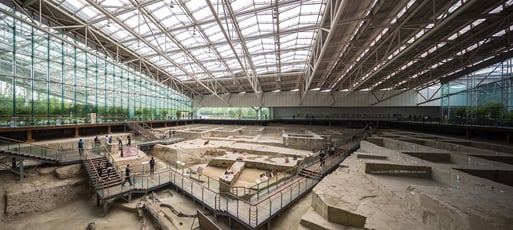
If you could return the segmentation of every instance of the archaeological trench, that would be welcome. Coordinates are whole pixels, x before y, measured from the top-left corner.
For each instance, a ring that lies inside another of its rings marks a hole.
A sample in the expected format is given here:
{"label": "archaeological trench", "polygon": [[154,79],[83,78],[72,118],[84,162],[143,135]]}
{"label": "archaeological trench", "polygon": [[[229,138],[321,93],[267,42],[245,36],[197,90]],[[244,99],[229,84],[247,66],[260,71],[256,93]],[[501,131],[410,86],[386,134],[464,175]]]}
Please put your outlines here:
{"label": "archaeological trench", "polygon": [[[451,137],[387,129],[352,129],[329,126],[248,126],[195,124],[170,128],[152,129],[152,136],[159,140],[174,140],[166,142],[145,140],[143,135],[134,134],[134,145],[123,147],[123,158],[116,140],[98,149],[94,147],[93,136],[83,137],[89,160],[107,156],[119,172],[111,174],[117,178],[108,189],[102,188],[104,199],[99,201],[91,175],[99,172],[91,172],[83,162],[62,166],[26,160],[24,179],[6,169],[0,171],[0,229],[146,229],[313,229],[513,229],[513,147],[481,141],[472,141]],[[35,142],[35,144],[58,148],[76,145],[77,137],[67,139]],[[326,166],[320,167],[318,150],[334,144],[337,150],[326,159]],[[121,185],[126,164],[131,164],[134,186],[133,193],[129,184]],[[155,175],[149,175],[149,161],[152,156],[156,159]],[[206,196],[206,191],[216,195],[211,206]],[[175,185],[189,180],[191,190]],[[200,199],[193,193],[200,187],[204,197]],[[235,202],[249,205],[249,211],[242,206],[230,206]],[[3,164],[9,166],[11,158],[0,158]],[[129,134],[115,133],[114,140]],[[277,197],[280,197],[280,205],[275,209]],[[269,206],[259,206],[269,201]]]}

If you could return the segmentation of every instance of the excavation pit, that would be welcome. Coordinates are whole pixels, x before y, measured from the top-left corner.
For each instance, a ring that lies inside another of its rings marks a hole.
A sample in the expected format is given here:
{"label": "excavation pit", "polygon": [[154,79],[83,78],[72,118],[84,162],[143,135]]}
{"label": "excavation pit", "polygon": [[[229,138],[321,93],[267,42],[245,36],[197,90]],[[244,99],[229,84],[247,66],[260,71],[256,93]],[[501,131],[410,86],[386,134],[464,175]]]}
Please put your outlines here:
{"label": "excavation pit", "polygon": [[494,181],[495,182],[510,186],[513,186],[513,171],[508,170],[504,170],[482,169],[472,169],[454,168],[457,170],[478,177]]}
{"label": "excavation pit", "polygon": [[424,152],[402,152],[408,155],[428,161],[436,163],[451,163],[451,155],[448,153],[425,152]]}
{"label": "excavation pit", "polygon": [[513,165],[513,156],[502,156],[484,155],[470,155],[472,156],[485,159],[488,160],[500,162]]}

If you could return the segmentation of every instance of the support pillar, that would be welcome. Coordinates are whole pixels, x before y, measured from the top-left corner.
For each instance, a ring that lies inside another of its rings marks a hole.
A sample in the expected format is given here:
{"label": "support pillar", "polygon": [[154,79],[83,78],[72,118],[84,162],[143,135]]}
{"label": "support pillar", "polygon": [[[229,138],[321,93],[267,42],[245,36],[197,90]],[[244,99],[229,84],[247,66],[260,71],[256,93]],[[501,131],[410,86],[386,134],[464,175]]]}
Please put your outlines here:
{"label": "support pillar", "polygon": [[468,127],[465,131],[465,134],[466,138],[470,138],[471,136],[471,131]]}
{"label": "support pillar", "polygon": [[107,125],[107,133],[110,134],[112,133],[110,124],[108,127]]}
{"label": "support pillar", "polygon": [[98,207],[100,207],[100,197],[98,193],[97,192],[96,197],[97,200],[96,205]]}
{"label": "support pillar", "polygon": [[75,132],[74,136],[75,138],[79,137],[79,128],[77,127],[75,127]]}
{"label": "support pillar", "polygon": [[19,170],[20,180],[23,180],[24,176],[24,164],[23,166],[24,159],[19,158],[21,159],[17,160],[19,161]]}
{"label": "support pillar", "polygon": [[32,142],[33,141],[32,136],[32,131],[30,128],[28,131],[27,129],[26,137],[27,135],[27,140],[25,141],[29,142]]}
{"label": "support pillar", "polygon": [[108,211],[108,206],[107,202],[103,201],[102,204],[103,202],[103,208],[104,216],[106,216]]}

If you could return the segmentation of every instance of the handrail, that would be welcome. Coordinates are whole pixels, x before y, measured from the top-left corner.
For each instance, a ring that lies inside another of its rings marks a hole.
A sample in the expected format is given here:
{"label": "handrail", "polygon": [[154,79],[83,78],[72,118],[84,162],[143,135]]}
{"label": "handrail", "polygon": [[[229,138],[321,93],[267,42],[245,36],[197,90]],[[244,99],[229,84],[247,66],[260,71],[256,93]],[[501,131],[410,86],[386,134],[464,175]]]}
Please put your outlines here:
{"label": "handrail", "polygon": [[[201,196],[200,200],[211,207],[212,203],[205,203],[208,201],[203,199],[203,192],[208,191],[214,195],[213,208],[218,211],[228,212],[227,214],[236,218],[252,227],[256,227],[264,222],[258,220],[263,217],[259,214],[259,210],[263,210],[264,221],[276,213],[276,205],[278,205],[278,210],[284,207],[283,202],[287,202],[285,205],[293,199],[296,199],[309,190],[319,181],[302,177],[293,177],[292,182],[280,187],[276,190],[254,203],[241,198],[231,192],[220,192],[210,188],[210,182],[206,185],[192,178],[191,174],[187,175],[179,170],[168,165],[168,169],[151,175],[145,174],[131,176],[135,178],[148,178],[158,176],[159,180],[158,184],[153,186],[159,186],[166,183],[172,183],[178,186],[183,190],[187,190],[190,183],[190,192],[192,196],[200,196],[197,189],[195,194],[194,189],[200,188],[201,192]],[[334,168],[339,161],[346,157],[348,152],[353,150],[357,145],[349,139],[345,139],[345,144],[337,146],[338,149],[344,145],[348,145],[351,147],[344,146],[342,154],[331,155],[327,157],[326,168],[324,169],[318,165],[314,166],[313,171],[319,174]],[[224,195],[229,196],[235,200],[235,204],[226,200],[222,203],[220,199]],[[239,207],[248,208],[245,214],[240,215],[244,219],[239,219],[239,211]],[[368,134],[365,129],[356,131],[355,134],[361,134],[364,139]],[[169,174],[169,181],[160,182],[161,175]],[[237,205],[237,211],[228,209],[229,205]],[[147,190],[152,189],[149,182],[145,188],[143,180],[143,189]],[[283,200],[283,197],[289,194],[290,189],[290,200]],[[176,181],[177,174],[182,181],[181,185]],[[293,188],[298,188],[296,193],[292,194]],[[226,209],[220,207],[226,204]],[[268,204],[262,205],[266,202],[270,202]],[[187,186],[184,185],[186,180]],[[275,202],[279,199],[279,203]],[[219,181],[217,183],[224,183]],[[207,178],[212,178],[207,176]]]}
{"label": "handrail", "polygon": [[0,139],[2,139],[14,142],[20,143],[24,143],[25,142],[20,140],[4,137],[5,136],[0,136]]}
{"label": "handrail", "polygon": [[39,144],[32,143],[28,143],[24,141],[19,140],[5,137],[4,136],[0,136],[0,140],[1,139],[17,143],[21,144],[25,144],[31,146],[35,146],[48,149],[57,150],[58,150],[58,148],[54,148]]}
{"label": "handrail", "polygon": [[91,158],[90,155],[89,151],[88,151],[84,149],[84,153],[86,157],[86,158],[91,166],[94,172],[94,176],[95,175],[97,179],[98,177],[97,181],[99,184],[100,182],[102,186],[100,187],[104,188],[105,187],[105,183],[104,182],[98,174],[98,171],[96,167],[93,163]]}

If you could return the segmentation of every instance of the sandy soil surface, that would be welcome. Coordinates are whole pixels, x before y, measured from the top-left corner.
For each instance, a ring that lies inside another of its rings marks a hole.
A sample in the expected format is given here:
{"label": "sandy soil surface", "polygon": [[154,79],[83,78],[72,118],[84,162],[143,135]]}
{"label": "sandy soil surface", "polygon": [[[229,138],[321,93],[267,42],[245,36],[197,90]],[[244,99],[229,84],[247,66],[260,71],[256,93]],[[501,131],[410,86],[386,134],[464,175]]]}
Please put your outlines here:
{"label": "sandy soil surface", "polygon": [[312,196],[310,191],[307,195],[290,207],[285,211],[271,221],[271,229],[298,229],[300,226],[300,222],[303,214],[307,212],[307,211],[311,206]]}
{"label": "sandy soil surface", "polygon": [[[95,197],[91,195],[90,197],[83,197],[44,213],[33,214],[8,220],[0,213],[0,230],[23,229],[46,229],[50,230],[61,229],[84,229],[88,223],[95,222],[97,229],[154,229],[148,219],[144,225],[133,211],[133,209],[141,197],[134,197],[131,203],[119,199],[109,210],[108,214],[104,217],[102,208],[96,207]],[[223,174],[226,168],[206,167],[207,160],[221,155],[226,151],[230,152],[234,149],[239,149],[242,155],[244,149],[262,152],[278,153],[282,156],[274,158],[269,156],[267,160],[280,164],[284,163],[283,155],[308,155],[310,151],[292,149],[288,148],[264,145],[256,143],[239,143],[232,141],[221,141],[211,140],[205,144],[206,140],[198,139],[182,142],[170,148],[163,146],[150,154],[157,156],[157,171],[166,167],[166,163],[176,164],[177,159],[185,162],[187,167],[193,168],[201,165],[204,169],[202,173],[216,179]],[[271,221],[271,229],[298,229],[302,214],[310,208],[312,195],[308,195],[279,216]],[[163,203],[170,204],[179,211],[188,214],[195,214],[196,208],[201,208],[188,198],[173,190],[164,188],[156,194]],[[265,171],[246,167],[241,174],[235,186],[251,186],[255,184],[255,179]],[[172,215],[173,229],[190,229],[194,219],[175,216]],[[252,140],[264,140],[271,141],[277,138],[281,139],[281,131],[276,133],[276,130],[263,130],[261,136]],[[67,138],[67,139],[39,142],[52,147],[64,142],[71,146],[75,146],[79,138]],[[4,191],[3,187],[6,181],[14,181],[15,176],[0,171],[0,197],[3,197]],[[146,156],[138,156],[119,163],[123,165],[127,163],[141,165],[150,159]],[[199,130],[204,129],[219,129],[221,126],[198,125],[178,127],[174,129],[194,128]],[[5,210],[5,199],[0,199],[0,210]],[[92,142],[94,136],[82,137],[87,143]],[[240,135],[235,138],[252,139],[247,135]],[[230,131],[239,127],[220,129],[222,131]],[[116,136],[125,134],[114,134],[113,138],[116,142]],[[167,215],[172,213],[167,210],[163,210]],[[38,176],[27,179],[35,180]],[[104,137],[99,135],[101,141]]]}
{"label": "sandy soil surface", "polygon": [[[146,219],[144,224],[139,221],[137,214],[119,206],[123,206],[134,207],[140,201],[137,198],[128,203],[122,200],[109,209],[108,215],[104,217],[102,208],[96,208],[94,197],[87,200],[79,200],[45,213],[28,216],[9,221],[2,220],[0,229],[10,230],[35,229],[42,230],[75,229],[84,229],[88,223],[95,222],[96,228],[109,230],[110,229],[143,229],[150,230],[154,229],[153,225]],[[157,195],[162,202],[173,206],[176,210],[186,214],[196,214],[195,210],[200,207],[190,200],[172,190],[167,189],[157,193]],[[165,213],[173,217],[174,226],[170,229],[190,229],[193,222],[193,218],[187,217],[179,217],[164,209]],[[197,219],[194,225],[197,226]]]}
{"label": "sandy soil surface", "polygon": [[256,179],[258,179],[260,175],[261,174],[267,172],[264,170],[257,169],[251,168],[244,168],[241,173],[238,179],[235,183],[234,186],[241,187],[250,187],[255,185],[256,183]]}
{"label": "sandy soil surface", "polygon": [[176,149],[182,152],[187,152],[193,149],[198,149],[199,147],[210,148],[235,149],[237,149],[243,153],[245,149],[249,152],[254,151],[266,152],[283,154],[288,155],[298,155],[302,156],[310,154],[311,150],[303,150],[293,149],[282,147],[270,146],[258,144],[250,143],[239,143],[232,141],[215,140],[211,140],[207,141],[203,139],[194,139],[170,145],[169,144],[169,148]]}
{"label": "sandy soil surface", "polygon": [[223,175],[226,169],[217,167],[216,167],[209,166],[204,169],[203,174],[204,175],[208,176],[212,178],[217,178]]}

